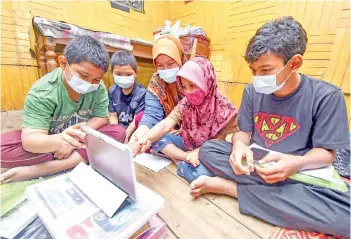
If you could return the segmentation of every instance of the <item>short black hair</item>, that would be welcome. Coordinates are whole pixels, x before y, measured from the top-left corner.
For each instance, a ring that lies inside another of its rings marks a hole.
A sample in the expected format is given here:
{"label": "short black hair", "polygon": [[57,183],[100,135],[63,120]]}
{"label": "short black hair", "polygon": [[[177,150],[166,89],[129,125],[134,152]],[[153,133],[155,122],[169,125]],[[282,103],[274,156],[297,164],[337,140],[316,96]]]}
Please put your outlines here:
{"label": "short black hair", "polygon": [[104,69],[106,73],[108,69],[108,53],[103,44],[98,41],[89,35],[84,36],[78,36],[70,41],[65,48],[63,54],[66,57],[69,64],[82,62],[87,61],[91,63],[97,67]]}
{"label": "short black hair", "polygon": [[111,66],[112,72],[115,66],[116,65],[123,66],[127,66],[129,65],[135,72],[137,69],[137,63],[136,59],[133,54],[129,51],[119,51],[114,53],[111,59]]}
{"label": "short black hair", "polygon": [[306,32],[300,23],[290,16],[285,16],[271,21],[266,23],[256,31],[256,33],[250,40],[246,50],[245,56],[245,60],[249,63],[256,61],[260,56],[270,53],[276,54],[280,56],[284,59],[285,65],[291,58],[291,57],[297,54],[303,55],[306,50],[306,46],[308,39]]}

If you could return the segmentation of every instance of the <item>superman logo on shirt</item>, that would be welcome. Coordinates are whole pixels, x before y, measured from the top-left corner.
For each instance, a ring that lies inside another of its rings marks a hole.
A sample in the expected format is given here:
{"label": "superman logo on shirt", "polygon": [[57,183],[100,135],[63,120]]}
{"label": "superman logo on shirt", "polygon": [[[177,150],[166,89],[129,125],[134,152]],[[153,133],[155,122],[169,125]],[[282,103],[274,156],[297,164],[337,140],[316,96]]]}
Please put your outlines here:
{"label": "superman logo on shirt", "polygon": [[254,122],[256,131],[258,132],[260,136],[264,141],[266,146],[269,147],[272,145],[280,142],[286,138],[294,134],[301,126],[296,122],[294,118],[291,117],[259,112],[254,115]]}

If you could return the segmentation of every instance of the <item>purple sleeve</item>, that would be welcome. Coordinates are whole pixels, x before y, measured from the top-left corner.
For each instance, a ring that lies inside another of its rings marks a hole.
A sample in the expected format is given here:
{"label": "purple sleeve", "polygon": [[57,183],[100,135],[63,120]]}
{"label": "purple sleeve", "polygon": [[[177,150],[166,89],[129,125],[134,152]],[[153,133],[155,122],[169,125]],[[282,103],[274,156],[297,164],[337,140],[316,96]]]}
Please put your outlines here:
{"label": "purple sleeve", "polygon": [[135,115],[137,114],[145,109],[145,99],[146,89],[142,87],[139,91],[138,94],[142,96],[140,97],[138,106],[135,111]]}
{"label": "purple sleeve", "polygon": [[144,114],[141,121],[138,125],[145,125],[149,128],[151,128],[159,122],[164,118],[164,113],[162,105],[158,99],[158,98],[148,91],[147,90],[145,97],[145,109]]}
{"label": "purple sleeve", "polygon": [[114,89],[116,88],[114,84],[113,86],[110,87],[108,92],[109,104],[109,112],[116,112],[116,111],[113,106],[113,99],[115,91]]}
{"label": "purple sleeve", "polygon": [[254,131],[253,116],[253,106],[252,101],[253,101],[252,97],[254,97],[250,93],[250,86],[246,86],[243,95],[241,105],[239,109],[238,116],[238,126],[241,131],[251,133]]}

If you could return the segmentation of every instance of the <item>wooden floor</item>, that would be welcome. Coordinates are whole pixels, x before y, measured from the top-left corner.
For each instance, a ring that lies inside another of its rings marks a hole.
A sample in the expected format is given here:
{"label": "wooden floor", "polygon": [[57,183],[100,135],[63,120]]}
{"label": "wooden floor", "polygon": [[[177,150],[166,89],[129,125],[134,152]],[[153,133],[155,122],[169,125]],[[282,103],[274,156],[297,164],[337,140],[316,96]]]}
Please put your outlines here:
{"label": "wooden floor", "polygon": [[[159,214],[163,220],[167,223],[167,231],[165,238],[170,239],[177,238],[186,239],[197,238],[195,239],[210,238],[208,239],[235,238],[239,239],[246,238],[268,238],[273,234],[274,227],[257,219],[240,214],[237,200],[229,197],[209,194],[201,197],[195,200],[189,195],[189,184],[176,174],[176,168],[173,164],[157,173],[137,165],[136,164],[137,178],[138,181],[163,197],[166,202]],[[21,111],[13,111],[11,112],[1,112],[1,132],[5,132],[21,128]]]}

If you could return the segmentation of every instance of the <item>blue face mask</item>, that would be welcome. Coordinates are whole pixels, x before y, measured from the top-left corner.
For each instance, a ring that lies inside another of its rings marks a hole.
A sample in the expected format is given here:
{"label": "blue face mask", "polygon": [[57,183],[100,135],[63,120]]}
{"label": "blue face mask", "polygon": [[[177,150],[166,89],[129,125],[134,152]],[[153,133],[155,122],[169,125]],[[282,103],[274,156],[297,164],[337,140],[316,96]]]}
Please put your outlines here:
{"label": "blue face mask", "polygon": [[175,67],[177,68],[173,68],[164,70],[158,70],[158,73],[161,79],[162,79],[166,82],[168,83],[172,83],[176,82],[176,76],[179,71],[179,67]]}
{"label": "blue face mask", "polygon": [[124,89],[130,88],[134,83],[135,79],[134,76],[114,76],[114,80],[117,85]]}

